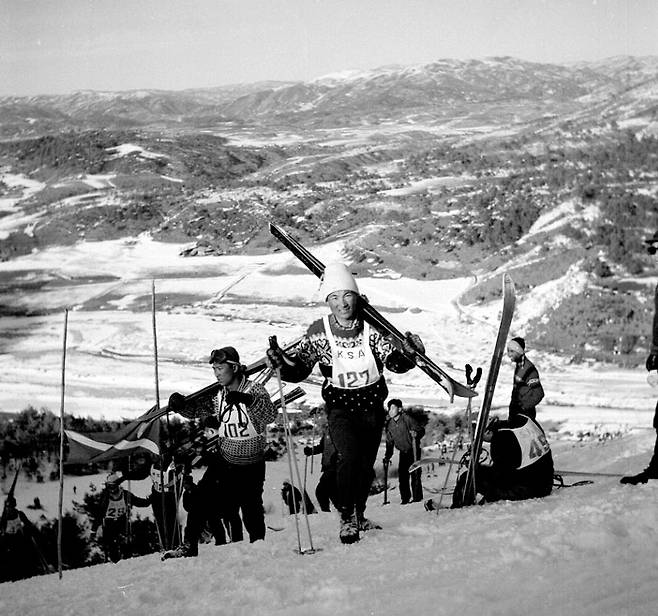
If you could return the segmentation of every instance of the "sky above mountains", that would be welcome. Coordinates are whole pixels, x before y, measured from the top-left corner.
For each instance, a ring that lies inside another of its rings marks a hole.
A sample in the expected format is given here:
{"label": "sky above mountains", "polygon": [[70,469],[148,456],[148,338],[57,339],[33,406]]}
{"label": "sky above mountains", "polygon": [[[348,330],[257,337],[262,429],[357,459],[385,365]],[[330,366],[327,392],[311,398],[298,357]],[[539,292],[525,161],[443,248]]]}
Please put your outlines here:
{"label": "sky above mountains", "polygon": [[345,69],[369,69],[388,64],[428,63],[440,58],[480,58],[506,55],[539,62],[591,61],[618,55],[658,55],[658,4],[653,0],[417,0],[192,0],[188,3],[169,0],[111,1],[99,0],[0,0],[0,96],[67,93],[75,90],[180,89],[269,80],[308,80]]}

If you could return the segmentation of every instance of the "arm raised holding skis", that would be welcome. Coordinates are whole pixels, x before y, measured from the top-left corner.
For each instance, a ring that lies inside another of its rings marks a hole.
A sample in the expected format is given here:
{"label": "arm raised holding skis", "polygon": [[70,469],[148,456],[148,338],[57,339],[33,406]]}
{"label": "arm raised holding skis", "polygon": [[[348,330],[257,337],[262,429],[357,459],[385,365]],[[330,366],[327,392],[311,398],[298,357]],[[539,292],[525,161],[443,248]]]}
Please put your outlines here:
{"label": "arm raised holding skis", "polygon": [[363,307],[369,305],[362,300],[356,282],[346,266],[340,262],[326,266],[321,284],[321,290],[331,314],[312,322],[294,351],[287,353],[277,349],[270,349],[267,354],[270,366],[279,370],[283,380],[298,382],[308,377],[317,364],[324,379],[322,395],[326,405],[329,432],[338,453],[336,475],[341,517],[340,540],[344,543],[352,543],[359,540],[361,531],[374,527],[365,517],[364,513],[385,417],[384,403],[389,391],[383,374],[384,368],[400,374],[414,368],[413,354],[424,348],[420,337],[410,333],[398,345],[364,318]]}

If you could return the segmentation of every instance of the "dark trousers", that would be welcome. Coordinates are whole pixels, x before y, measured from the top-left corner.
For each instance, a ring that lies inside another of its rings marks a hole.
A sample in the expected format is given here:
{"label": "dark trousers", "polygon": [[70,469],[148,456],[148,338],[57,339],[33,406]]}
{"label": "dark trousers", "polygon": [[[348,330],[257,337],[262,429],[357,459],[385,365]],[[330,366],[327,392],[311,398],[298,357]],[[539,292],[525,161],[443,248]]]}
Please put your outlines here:
{"label": "dark trousers", "polygon": [[[475,484],[476,492],[483,495],[485,502],[493,502],[501,500],[522,500],[547,496],[551,493],[553,484],[553,464],[551,456],[547,456],[535,464],[535,472],[531,475],[527,472],[531,467],[526,468],[525,478],[521,481],[519,472],[504,472],[494,466],[478,464],[475,471]],[[452,507],[457,508],[463,506],[462,500],[464,487],[466,482],[467,472],[463,472],[459,477],[453,495]],[[468,495],[465,503],[469,504]]]}
{"label": "dark trousers", "polygon": [[322,472],[315,491],[315,495],[321,510],[325,512],[330,512],[330,504],[333,504],[336,509],[338,509],[336,493],[336,473],[334,469],[322,471]]}
{"label": "dark trousers", "polygon": [[398,475],[400,496],[402,503],[408,503],[413,497],[413,501],[421,501],[423,498],[423,494],[421,478],[422,472],[420,469],[409,474],[409,469],[415,460],[413,449],[405,451],[400,450],[399,454]]}
{"label": "dark trousers", "polygon": [[103,522],[103,533],[101,542],[106,559],[116,563],[120,560],[129,556],[128,533],[128,523],[126,517],[121,517],[117,519],[112,519],[106,518]]}
{"label": "dark trousers", "polygon": [[[226,505],[228,517],[232,520],[239,519],[239,512],[242,516],[242,521],[252,543],[265,538],[265,518],[262,498],[265,475],[265,461],[263,460],[252,464],[244,465],[226,464],[224,490],[228,496]],[[232,541],[242,540],[242,531],[241,526],[239,532],[232,535]]]}
{"label": "dark trousers", "polygon": [[151,495],[151,505],[161,541],[165,550],[172,549],[174,545],[180,537],[178,537],[177,520],[177,505],[176,496],[173,490],[165,491],[163,500],[163,493],[152,488]]}
{"label": "dark trousers", "polygon": [[336,468],[336,497],[339,510],[344,518],[348,518],[355,512],[361,514],[365,511],[367,499],[374,475],[373,469],[381,439],[385,416],[383,406],[382,409],[360,410],[353,411],[341,408],[330,408],[327,415],[329,432],[337,453]]}
{"label": "dark trousers", "polygon": [[658,403],[657,401],[653,423],[653,426],[656,431],[656,441],[654,447],[654,452],[651,459],[648,467],[651,472],[657,476],[658,476]]}
{"label": "dark trousers", "polygon": [[[222,470],[219,464],[214,464],[209,465],[204,475],[197,485],[190,490],[186,490],[183,500],[184,506],[188,512],[188,516],[184,534],[186,543],[193,546],[198,544],[201,534],[207,526],[215,538],[215,544],[221,545],[226,543],[226,536],[224,524],[224,520],[227,516],[224,500],[221,493],[222,487]],[[239,534],[241,539],[242,528],[238,517],[238,521],[228,519],[229,532],[236,532],[233,527],[239,523]]]}

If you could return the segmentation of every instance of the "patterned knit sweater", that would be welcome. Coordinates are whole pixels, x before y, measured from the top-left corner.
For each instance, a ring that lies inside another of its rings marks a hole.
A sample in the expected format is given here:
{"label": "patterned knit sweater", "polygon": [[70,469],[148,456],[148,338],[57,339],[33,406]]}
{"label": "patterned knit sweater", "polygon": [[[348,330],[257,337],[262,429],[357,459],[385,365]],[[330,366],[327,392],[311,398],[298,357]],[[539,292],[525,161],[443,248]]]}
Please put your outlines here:
{"label": "patterned knit sweater", "polygon": [[[283,379],[290,382],[299,382],[308,377],[317,363],[325,380],[322,390],[323,397],[329,405],[348,405],[352,408],[366,409],[373,408],[381,409],[381,405],[388,393],[383,377],[373,384],[353,391],[334,388],[330,381],[332,370],[332,360],[331,345],[327,337],[322,319],[318,319],[311,324],[299,343],[295,348],[293,359],[293,366],[283,365],[281,372]],[[391,341],[374,328],[370,328],[369,344],[381,375],[384,367],[395,373],[404,373],[414,367],[413,361],[407,358]],[[362,320],[357,320],[352,328],[342,328],[332,315],[329,319],[331,331],[336,340],[338,346],[347,349],[361,347],[363,340],[364,330]]]}
{"label": "patterned knit sweater", "polygon": [[[237,391],[252,394],[253,402],[245,410],[257,434],[248,438],[233,438],[229,436],[221,436],[219,440],[218,449],[220,456],[229,463],[240,465],[246,465],[258,462],[264,459],[264,452],[266,444],[266,426],[277,418],[278,412],[274,406],[268,393],[264,387],[243,377]],[[220,386],[214,396],[206,396],[187,404],[181,414],[188,418],[206,420],[213,417],[221,427],[221,420],[224,413],[228,408],[225,402],[226,389]]]}

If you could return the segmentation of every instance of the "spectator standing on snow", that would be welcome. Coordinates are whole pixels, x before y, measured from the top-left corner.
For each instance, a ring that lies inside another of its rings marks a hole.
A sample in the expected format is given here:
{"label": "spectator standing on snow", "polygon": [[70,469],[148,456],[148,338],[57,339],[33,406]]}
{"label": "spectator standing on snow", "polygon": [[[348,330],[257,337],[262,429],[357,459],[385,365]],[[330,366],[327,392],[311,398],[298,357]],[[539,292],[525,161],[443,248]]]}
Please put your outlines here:
{"label": "spectator standing on snow", "polygon": [[18,509],[13,494],[9,494],[5,501],[0,523],[0,582],[13,581],[47,573],[52,571],[52,567],[46,562],[38,545],[39,536],[36,528],[23,512]]}
{"label": "spectator standing on snow", "polygon": [[[658,479],[658,403],[657,401],[653,421],[653,428],[656,430],[657,436],[654,446],[654,451],[647,468],[635,475],[621,477],[620,483],[635,485],[641,483],[647,483],[649,479]],[[649,354],[645,362],[646,369],[650,374],[650,378],[658,384],[658,284],[654,293],[654,312],[652,334],[652,340]],[[646,240],[649,254],[655,254],[658,241],[658,230],[651,239]]]}
{"label": "spectator standing on snow", "polygon": [[165,550],[171,549],[178,531],[177,511],[178,507],[176,487],[177,476],[175,467],[172,463],[161,471],[160,464],[160,459],[156,459],[151,466],[150,473],[152,484],[150,500],[161,541]]}
{"label": "spectator standing on snow", "polygon": [[396,373],[404,373],[414,367],[413,354],[417,351],[425,352],[419,336],[409,333],[401,348],[396,348],[391,341],[364,321],[358,304],[362,301],[356,282],[347,267],[342,262],[326,265],[320,289],[332,313],[313,322],[296,348],[294,355],[288,355],[279,348],[267,350],[270,365],[281,370],[282,379],[291,382],[298,382],[308,377],[316,363],[325,379],[322,389],[322,395],[325,402],[329,431],[337,453],[336,475],[340,522],[339,538],[342,543],[349,544],[360,540],[360,532],[377,527],[363,515],[374,473],[373,468],[381,438],[385,415],[383,404],[389,392],[383,374],[384,367]]}
{"label": "spectator standing on snow", "polygon": [[388,417],[385,425],[386,443],[385,456],[383,460],[384,465],[388,465],[392,457],[395,448],[399,450],[398,467],[398,476],[401,504],[422,501],[423,493],[420,469],[410,474],[409,469],[415,460],[420,459],[420,442],[426,430],[418,422],[403,410],[402,402],[398,399],[391,399],[388,403]]}
{"label": "spectator standing on snow", "polygon": [[117,473],[111,472],[105,480],[105,488],[101,500],[101,509],[104,513],[102,521],[96,530],[96,537],[102,545],[106,558],[116,563],[123,558],[130,556],[130,524],[131,510],[133,506],[146,507],[150,505],[150,498],[142,498],[121,487],[120,483],[123,481],[123,477]]}
{"label": "spectator standing on snow", "polygon": [[519,336],[510,340],[507,346],[507,355],[515,365],[512,393],[509,409],[509,419],[520,413],[535,420],[536,415],[536,407],[543,398],[544,394],[537,369],[525,354],[525,340]]}
{"label": "spectator standing on snow", "polygon": [[[169,398],[169,409],[190,419],[212,420],[217,429],[219,438],[214,461],[208,468],[202,480],[208,486],[215,486],[223,492],[221,497],[226,517],[234,521],[240,512],[251,542],[264,539],[266,530],[262,497],[265,473],[266,426],[277,418],[277,411],[264,387],[247,379],[237,350],[231,346],[212,350],[209,361],[219,385],[216,395],[189,402],[179,392],[174,392]],[[188,535],[186,528],[186,540],[177,556],[196,556],[198,552],[198,536]],[[238,541],[242,539],[241,530],[236,523],[231,540]]]}

